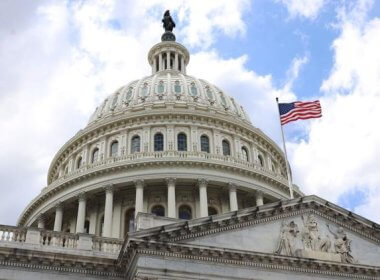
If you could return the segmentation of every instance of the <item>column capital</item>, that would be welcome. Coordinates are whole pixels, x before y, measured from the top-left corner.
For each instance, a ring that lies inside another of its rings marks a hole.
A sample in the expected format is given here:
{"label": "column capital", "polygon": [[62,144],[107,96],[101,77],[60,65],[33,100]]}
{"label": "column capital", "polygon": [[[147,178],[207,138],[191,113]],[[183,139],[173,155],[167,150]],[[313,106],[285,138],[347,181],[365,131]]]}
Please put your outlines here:
{"label": "column capital", "polygon": [[260,190],[256,190],[255,192],[256,196],[261,197],[263,197],[263,192]]}
{"label": "column capital", "polygon": [[87,197],[86,193],[84,192],[82,192],[77,195],[79,196],[77,196],[79,201],[85,201]]}
{"label": "column capital", "polygon": [[168,186],[169,185],[175,185],[177,179],[175,178],[169,177],[171,178],[165,178],[165,180]]}
{"label": "column capital", "polygon": [[229,190],[234,191],[236,191],[237,187],[237,185],[231,182],[229,182],[228,185]]}
{"label": "column capital", "polygon": [[103,187],[103,188],[106,193],[113,193],[113,192],[115,189],[115,185],[113,184],[108,184]]}
{"label": "column capital", "polygon": [[199,180],[198,178],[198,186],[201,187],[207,187],[207,186],[209,182],[210,181],[204,178],[200,178]]}
{"label": "column capital", "polygon": [[55,205],[55,210],[63,210],[63,202],[62,201],[58,201]]}
{"label": "column capital", "polygon": [[144,187],[145,185],[145,181],[142,179],[136,179],[138,180],[134,180],[134,183],[136,187]]}

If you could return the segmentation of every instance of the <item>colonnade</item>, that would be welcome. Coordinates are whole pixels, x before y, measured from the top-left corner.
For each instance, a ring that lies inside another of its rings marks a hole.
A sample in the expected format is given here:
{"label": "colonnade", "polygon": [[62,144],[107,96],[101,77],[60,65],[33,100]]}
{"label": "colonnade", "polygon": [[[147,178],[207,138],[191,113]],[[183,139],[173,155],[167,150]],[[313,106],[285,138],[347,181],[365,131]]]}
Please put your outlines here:
{"label": "colonnade", "polygon": [[[113,206],[114,202],[114,193],[115,189],[114,185],[108,185],[104,187],[105,194],[104,225],[102,232],[102,237],[112,237]],[[167,217],[173,218],[177,218],[176,203],[176,178],[166,178],[167,190]],[[82,193],[77,196],[78,202],[76,225],[76,233],[85,233],[86,207],[87,198],[85,193]],[[209,183],[208,179],[198,179],[197,186],[199,189],[199,217],[208,217],[208,207],[207,188]],[[140,212],[144,212],[144,189],[145,185],[144,180],[137,180],[134,182],[135,186],[135,216]],[[229,205],[230,211],[234,211],[238,210],[237,187],[234,183],[228,183],[229,201]],[[63,207],[62,203],[58,203],[55,208],[54,231],[62,231],[63,213]],[[264,203],[262,191],[256,191],[256,205],[260,207]],[[45,228],[45,220],[42,214],[38,220],[38,228]]]}
{"label": "colonnade", "polygon": [[[153,71],[152,72],[153,74],[158,71],[162,71],[167,69],[171,69],[176,70],[185,74],[186,74],[185,67],[185,63],[184,56],[179,54],[177,51],[173,52],[174,51],[163,51],[156,55],[156,56],[153,61],[152,69]],[[174,56],[174,62],[172,66],[171,64],[171,58],[173,54]],[[158,60],[157,62],[157,58],[158,56]]]}

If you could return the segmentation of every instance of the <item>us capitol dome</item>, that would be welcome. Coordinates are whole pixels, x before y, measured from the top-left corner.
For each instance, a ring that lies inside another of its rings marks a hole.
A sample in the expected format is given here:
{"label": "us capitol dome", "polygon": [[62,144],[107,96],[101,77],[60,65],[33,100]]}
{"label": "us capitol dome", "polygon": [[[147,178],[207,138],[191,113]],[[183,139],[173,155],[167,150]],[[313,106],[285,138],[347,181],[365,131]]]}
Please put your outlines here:
{"label": "us capitol dome", "polygon": [[[141,212],[169,218],[190,219],[213,215],[290,198],[283,153],[275,143],[259,129],[253,126],[244,108],[221,89],[205,80],[188,75],[186,69],[191,57],[186,47],[176,42],[163,38],[163,41],[153,46],[148,53],[148,61],[152,70],[151,75],[128,83],[109,95],[95,110],[85,128],[81,130],[62,147],[55,156],[48,171],[48,184],[37,198],[30,203],[19,219],[19,225],[43,227],[57,231],[82,232],[108,237],[123,237],[135,224],[134,216]],[[303,195],[296,191],[296,197]]]}
{"label": "us capitol dome", "polygon": [[191,57],[188,50],[176,41],[172,31],[175,25],[167,11],[163,19],[165,30],[160,42],[152,47],[148,53],[151,75],[127,83],[108,96],[93,112],[86,127],[73,136],[55,155],[48,170],[47,185],[20,215],[17,226],[0,225],[0,278],[19,280],[27,279],[84,280],[107,279],[121,280],[196,279],[227,280],[270,279],[380,279],[380,225],[316,196],[304,196],[296,185],[289,188],[284,154],[274,141],[253,125],[244,108],[220,88],[202,79],[188,75],[186,69]]}

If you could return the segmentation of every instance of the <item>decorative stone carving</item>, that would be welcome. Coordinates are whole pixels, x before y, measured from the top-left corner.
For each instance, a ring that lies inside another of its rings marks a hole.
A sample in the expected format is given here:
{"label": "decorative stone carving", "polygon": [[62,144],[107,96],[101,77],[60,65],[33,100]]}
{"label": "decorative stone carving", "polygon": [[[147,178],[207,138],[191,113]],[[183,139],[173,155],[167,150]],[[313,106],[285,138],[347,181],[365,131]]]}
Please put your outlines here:
{"label": "decorative stone carving", "polygon": [[319,233],[318,224],[317,220],[313,214],[309,214],[306,220],[306,222],[303,216],[301,216],[302,220],[304,224],[304,229],[302,233],[302,242],[305,250],[319,251],[324,252],[328,252],[328,251],[331,246],[331,241],[326,237],[327,238],[322,238]]}
{"label": "decorative stone carving", "polygon": [[335,252],[339,254],[341,258],[341,262],[346,263],[356,263],[356,262],[351,254],[351,241],[352,240],[348,239],[347,235],[342,227],[339,227],[336,232],[333,232],[330,227],[328,223],[327,225],[326,225],[330,233],[334,236],[335,240],[334,242]]}
{"label": "decorative stone carving", "polygon": [[297,255],[295,253],[296,250],[295,245],[297,235],[299,232],[297,224],[293,221],[287,224],[284,220],[282,223],[281,230],[280,239],[277,248],[275,252],[277,254],[288,255],[293,256]]}

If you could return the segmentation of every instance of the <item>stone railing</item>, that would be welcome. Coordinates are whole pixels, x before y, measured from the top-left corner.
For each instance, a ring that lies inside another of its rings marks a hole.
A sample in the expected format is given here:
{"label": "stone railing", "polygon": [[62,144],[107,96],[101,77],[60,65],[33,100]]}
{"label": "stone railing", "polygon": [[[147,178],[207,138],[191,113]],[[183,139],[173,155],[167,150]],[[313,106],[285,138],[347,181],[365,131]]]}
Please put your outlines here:
{"label": "stone railing", "polygon": [[26,228],[20,227],[8,226],[4,225],[0,225],[0,242],[25,242],[26,236],[27,231]]}
{"label": "stone railing", "polygon": [[123,240],[114,238],[107,238],[86,234],[77,234],[61,232],[50,231],[42,229],[18,227],[2,225],[0,225],[0,247],[4,244],[10,245],[13,244],[23,244],[38,245],[42,248],[50,248],[73,249],[89,251],[101,252],[109,254],[118,254],[123,244]]}
{"label": "stone railing", "polygon": [[220,154],[212,154],[204,152],[192,151],[183,152],[177,151],[164,151],[160,152],[144,152],[112,157],[102,159],[90,164],[87,164],[76,170],[70,172],[53,181],[50,185],[46,187],[43,191],[48,191],[63,183],[84,175],[86,175],[92,172],[110,167],[117,167],[126,165],[146,162],[163,161],[198,161],[196,162],[206,161],[209,163],[221,164],[250,170],[272,178],[286,185],[287,185],[287,179],[282,175],[263,167],[257,163],[251,162],[235,157],[219,155]]}

